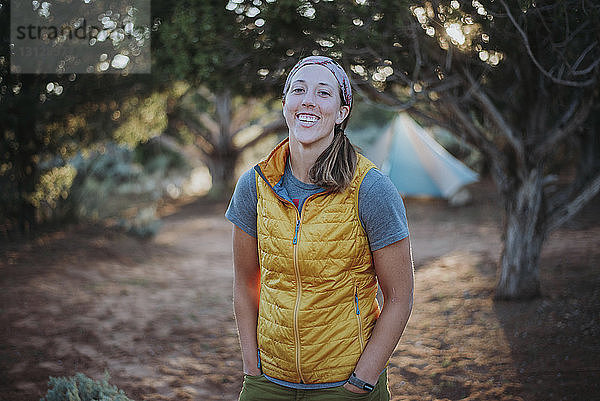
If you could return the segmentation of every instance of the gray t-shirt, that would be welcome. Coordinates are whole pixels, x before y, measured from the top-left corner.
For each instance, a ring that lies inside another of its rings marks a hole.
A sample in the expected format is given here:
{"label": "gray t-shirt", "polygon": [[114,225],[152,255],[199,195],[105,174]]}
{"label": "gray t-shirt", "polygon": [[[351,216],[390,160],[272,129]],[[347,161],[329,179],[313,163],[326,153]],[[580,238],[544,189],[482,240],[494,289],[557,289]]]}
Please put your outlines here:
{"label": "gray t-shirt", "polygon": [[[360,221],[365,229],[372,252],[407,237],[409,233],[404,204],[396,188],[388,177],[376,169],[371,169],[365,176],[359,190],[358,205]],[[235,190],[225,215],[227,219],[251,236],[257,237],[257,196],[255,178],[256,171],[252,168],[244,173],[238,180]],[[282,186],[287,192],[290,198],[301,212],[305,200],[312,194],[323,191],[319,186],[305,183],[294,177],[287,162],[282,181]]]}

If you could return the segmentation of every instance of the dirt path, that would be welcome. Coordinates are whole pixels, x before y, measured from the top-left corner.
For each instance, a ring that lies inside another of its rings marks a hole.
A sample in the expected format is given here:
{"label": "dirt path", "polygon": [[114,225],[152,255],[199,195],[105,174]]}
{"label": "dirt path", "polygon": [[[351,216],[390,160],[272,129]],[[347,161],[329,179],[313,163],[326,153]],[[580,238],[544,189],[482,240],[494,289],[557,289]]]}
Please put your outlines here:
{"label": "dirt path", "polygon": [[[231,266],[230,225],[223,217],[224,206],[197,202],[172,211],[156,239],[143,242],[120,234],[82,228],[50,234],[30,244],[3,244],[0,248],[0,401],[37,400],[45,393],[48,376],[69,376],[79,371],[98,379],[108,370],[112,382],[136,400],[234,400],[239,392],[241,364],[231,306]],[[501,247],[499,226],[501,218],[488,183],[477,190],[475,204],[455,210],[438,201],[407,201],[412,244],[417,269],[415,309],[405,333],[391,361],[389,371],[393,400],[590,400],[600,398],[600,290],[598,238],[600,234],[600,204],[597,200],[574,221],[551,236],[544,250],[542,281],[544,297],[529,303],[493,303],[492,296],[496,277],[495,266]]]}

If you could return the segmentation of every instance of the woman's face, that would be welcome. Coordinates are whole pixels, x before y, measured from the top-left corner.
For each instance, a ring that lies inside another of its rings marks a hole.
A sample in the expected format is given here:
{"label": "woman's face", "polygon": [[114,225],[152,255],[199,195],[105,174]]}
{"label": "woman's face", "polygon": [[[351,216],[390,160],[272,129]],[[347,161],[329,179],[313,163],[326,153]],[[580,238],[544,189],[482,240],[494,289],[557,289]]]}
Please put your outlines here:
{"label": "woman's face", "polygon": [[338,82],[332,72],[322,65],[308,65],[301,68],[294,74],[284,99],[283,112],[290,134],[290,141],[296,141],[305,146],[317,145],[323,149],[329,145],[333,139],[335,126],[343,121],[349,113],[349,107],[341,105],[340,91]]}

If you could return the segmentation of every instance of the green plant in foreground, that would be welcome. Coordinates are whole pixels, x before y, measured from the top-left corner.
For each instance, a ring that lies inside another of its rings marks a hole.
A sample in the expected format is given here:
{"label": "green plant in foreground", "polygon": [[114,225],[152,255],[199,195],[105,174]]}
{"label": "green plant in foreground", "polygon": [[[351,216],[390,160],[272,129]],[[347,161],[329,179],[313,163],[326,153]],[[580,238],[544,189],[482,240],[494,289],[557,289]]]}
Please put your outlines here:
{"label": "green plant in foreground", "polygon": [[50,377],[48,385],[50,386],[46,396],[39,401],[133,401],[127,397],[123,391],[108,383],[109,377],[107,373],[102,381],[96,381],[88,377],[81,373],[77,373],[75,376],[58,378]]}

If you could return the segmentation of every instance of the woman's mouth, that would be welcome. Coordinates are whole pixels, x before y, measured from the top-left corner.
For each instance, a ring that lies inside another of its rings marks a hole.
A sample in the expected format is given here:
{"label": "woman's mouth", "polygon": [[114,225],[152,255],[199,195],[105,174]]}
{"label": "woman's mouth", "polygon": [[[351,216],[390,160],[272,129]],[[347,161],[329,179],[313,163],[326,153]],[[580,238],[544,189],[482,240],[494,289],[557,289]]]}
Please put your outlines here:
{"label": "woman's mouth", "polygon": [[318,116],[311,114],[304,113],[300,113],[296,115],[296,118],[302,127],[310,127],[316,124],[320,118]]}

